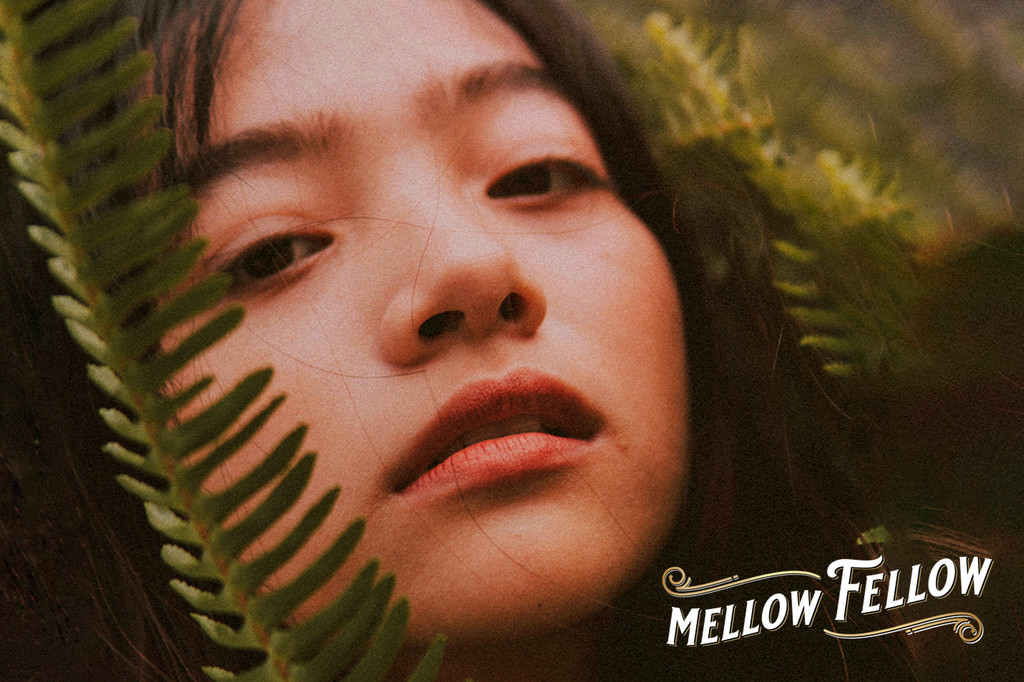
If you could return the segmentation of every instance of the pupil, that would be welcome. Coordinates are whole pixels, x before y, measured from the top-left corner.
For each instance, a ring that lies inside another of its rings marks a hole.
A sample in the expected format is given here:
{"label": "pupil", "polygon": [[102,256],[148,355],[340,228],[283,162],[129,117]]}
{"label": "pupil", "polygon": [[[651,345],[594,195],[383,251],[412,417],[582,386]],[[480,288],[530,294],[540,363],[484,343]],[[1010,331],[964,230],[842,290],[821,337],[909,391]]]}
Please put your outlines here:
{"label": "pupil", "polygon": [[242,268],[245,275],[253,279],[261,279],[269,277],[281,271],[290,265],[294,261],[293,251],[286,244],[279,240],[273,240],[257,247],[245,258]]}

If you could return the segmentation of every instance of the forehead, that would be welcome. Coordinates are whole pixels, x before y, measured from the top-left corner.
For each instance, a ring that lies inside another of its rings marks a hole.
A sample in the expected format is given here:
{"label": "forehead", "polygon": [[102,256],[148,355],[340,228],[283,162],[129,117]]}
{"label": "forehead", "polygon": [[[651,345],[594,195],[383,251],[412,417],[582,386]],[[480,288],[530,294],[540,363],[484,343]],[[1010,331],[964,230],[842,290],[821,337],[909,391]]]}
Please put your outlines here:
{"label": "forehead", "polygon": [[212,107],[211,136],[214,142],[246,128],[301,117],[312,112],[335,109],[357,116],[361,108],[379,111],[380,107],[411,105],[417,94],[430,84],[443,84],[483,64],[505,62],[539,66],[539,62],[516,32],[481,4],[472,0],[249,0],[244,3],[217,80]]}

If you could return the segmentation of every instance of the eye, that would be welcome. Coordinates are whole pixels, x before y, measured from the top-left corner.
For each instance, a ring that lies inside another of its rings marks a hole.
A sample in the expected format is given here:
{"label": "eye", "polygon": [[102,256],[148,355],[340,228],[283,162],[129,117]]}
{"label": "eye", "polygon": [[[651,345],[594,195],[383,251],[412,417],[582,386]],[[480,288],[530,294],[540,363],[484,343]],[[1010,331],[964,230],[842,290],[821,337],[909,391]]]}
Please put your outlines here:
{"label": "eye", "polygon": [[287,234],[272,237],[259,241],[247,248],[220,269],[233,277],[232,289],[236,290],[242,287],[263,281],[286,271],[305,259],[328,247],[333,241],[333,237],[325,234]]}
{"label": "eye", "polygon": [[505,199],[521,197],[542,197],[555,194],[571,194],[584,189],[600,187],[606,184],[593,170],[581,164],[569,160],[548,159],[527,164],[504,175],[488,187],[486,193],[490,199]]}

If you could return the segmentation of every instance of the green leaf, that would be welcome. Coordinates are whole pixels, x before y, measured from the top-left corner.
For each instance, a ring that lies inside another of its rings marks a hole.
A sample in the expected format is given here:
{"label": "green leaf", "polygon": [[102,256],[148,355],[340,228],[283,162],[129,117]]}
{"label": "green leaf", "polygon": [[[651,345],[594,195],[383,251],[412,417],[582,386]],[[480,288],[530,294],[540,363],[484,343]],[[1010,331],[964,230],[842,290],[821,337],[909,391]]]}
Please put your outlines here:
{"label": "green leaf", "polygon": [[265,532],[293,506],[307,485],[313,470],[315,459],[314,455],[307,455],[298,462],[273,489],[268,497],[247,517],[228,530],[213,534],[211,540],[211,547],[218,555],[235,560],[254,540]]}
{"label": "green leaf", "polygon": [[800,345],[815,348],[832,352],[842,355],[850,355],[855,353],[859,350],[854,343],[845,337],[841,337],[818,335],[808,335],[800,339]]}
{"label": "green leaf", "polygon": [[394,585],[394,577],[389,575],[383,578],[371,591],[350,623],[332,639],[331,643],[310,661],[291,665],[289,670],[295,682],[324,682],[333,679],[353,662],[359,652],[375,633],[386,612]]}
{"label": "green leaf", "polygon": [[777,240],[772,243],[779,253],[789,259],[804,265],[812,263],[818,259],[818,254],[813,251],[782,240]]}
{"label": "green leaf", "polygon": [[220,668],[210,666],[206,666],[202,670],[216,682],[234,682],[239,678],[233,673]]}
{"label": "green leaf", "polygon": [[278,396],[229,439],[221,443],[208,455],[195,465],[183,469],[180,473],[178,479],[178,488],[187,494],[193,495],[210,475],[224,462],[233,455],[250,440],[263,426],[272,414],[284,401],[284,396]]}
{"label": "green leaf", "polygon": [[7,9],[12,15],[21,17],[33,11],[46,2],[46,0],[5,0],[4,4],[7,6]]}
{"label": "green leaf", "polygon": [[94,331],[76,319],[66,318],[66,325],[71,335],[85,351],[91,355],[98,362],[105,363],[110,361],[109,347]]}
{"label": "green leaf", "polygon": [[74,298],[69,296],[61,295],[52,297],[52,302],[56,311],[65,318],[72,319],[85,325],[91,327],[93,321],[91,309]]}
{"label": "green leaf", "polygon": [[9,165],[19,174],[24,177],[37,183],[46,184],[50,177],[48,169],[42,163],[41,156],[37,150],[18,150],[8,154]]}
{"label": "green leaf", "polygon": [[143,500],[161,506],[174,507],[173,502],[169,496],[147,484],[127,475],[122,474],[115,479],[129,492]]}
{"label": "green leaf", "polygon": [[101,64],[114,54],[134,33],[136,24],[134,18],[126,17],[109,29],[87,42],[76,45],[64,50],[49,58],[36,61],[30,64],[24,75],[26,85],[39,95],[44,97],[70,78]]}
{"label": "green leaf", "polygon": [[[153,194],[124,206],[113,208],[82,223],[76,232],[77,246],[85,251],[92,251],[103,246],[115,247],[129,238],[136,237],[141,228],[146,231],[138,240],[143,242],[147,253],[159,253],[164,247],[159,247],[153,252],[151,242],[158,241],[164,245],[163,231],[158,226],[155,230],[153,226],[167,224],[167,216],[183,210],[183,206],[188,205],[191,212],[186,214],[184,222],[190,222],[198,211],[198,204],[189,198],[189,189],[185,186],[179,185]],[[173,241],[179,232],[173,232],[167,242]],[[148,256],[141,261],[148,260]]]}
{"label": "green leaf", "polygon": [[152,350],[164,336],[169,331],[208,311],[220,302],[230,282],[228,277],[210,277],[196,284],[164,305],[158,308],[128,330],[112,334],[111,345],[113,351],[123,358],[137,360]]}
{"label": "green leaf", "polygon": [[182,283],[187,278],[206,247],[206,240],[194,240],[166,258],[161,259],[141,273],[127,281],[122,282],[116,293],[109,295],[101,295],[96,305],[97,317],[107,320],[109,324],[120,325],[141,306],[154,302]]}
{"label": "green leaf", "polygon": [[66,262],[71,256],[71,252],[70,245],[62,237],[52,230],[45,227],[33,225],[28,228],[29,234],[33,241],[39,246],[53,255],[65,259]]}
{"label": "green leaf", "polygon": [[108,408],[104,408],[100,410],[100,414],[104,421],[110,428],[123,437],[135,442],[148,445],[149,443],[149,435],[143,425],[133,422],[123,413],[117,410]]}
{"label": "green leaf", "polygon": [[856,367],[849,363],[827,363],[823,365],[823,370],[834,376],[841,377],[849,377],[856,374]]}
{"label": "green leaf", "polygon": [[806,300],[813,300],[819,298],[820,292],[818,285],[814,282],[793,282],[777,280],[773,283],[775,288],[785,294],[794,298]]}
{"label": "green leaf", "polygon": [[238,306],[224,311],[205,324],[170,351],[160,354],[141,365],[130,373],[133,381],[143,391],[154,392],[158,390],[175,374],[189,362],[235,329],[244,317],[244,310]]}
{"label": "green leaf", "polygon": [[884,526],[877,526],[861,534],[856,541],[856,545],[873,544],[890,544],[893,540],[892,536]]}
{"label": "green leaf", "polygon": [[19,150],[30,150],[37,149],[37,146],[32,139],[12,123],[10,121],[0,120],[0,139],[13,148]]}
{"label": "green leaf", "polygon": [[157,96],[150,96],[140,102],[108,124],[96,128],[65,146],[54,149],[52,158],[48,160],[48,166],[55,174],[69,176],[78,171],[88,163],[103,156],[131,140],[138,138],[148,126],[158,119],[164,108],[164,100]]}
{"label": "green leaf", "polygon": [[347,588],[332,604],[318,612],[316,615],[288,630],[276,630],[272,639],[270,649],[273,655],[284,660],[301,661],[309,660],[322,650],[326,642],[351,620],[365,600],[374,584],[379,566],[377,561],[369,561],[349,584]]}
{"label": "green leaf", "polygon": [[88,375],[93,382],[97,386],[106,393],[128,407],[134,407],[132,404],[132,396],[129,390],[114,372],[107,365],[94,365],[90,364],[87,368]]}
{"label": "green leaf", "polygon": [[203,545],[203,539],[197,531],[194,525],[168,508],[154,503],[146,502],[145,507],[147,518],[151,526],[172,540],[185,544],[194,545]]}
{"label": "green leaf", "polygon": [[171,580],[171,587],[187,601],[192,607],[208,613],[242,615],[243,611],[238,602],[233,600],[222,592],[220,595],[199,589],[180,580]]}
{"label": "green leaf", "polygon": [[149,175],[154,165],[164,157],[172,144],[172,136],[169,130],[158,130],[129,147],[111,161],[92,170],[88,177],[71,188],[68,204],[68,210],[73,213],[80,214],[88,211],[120,189],[130,186]]}
{"label": "green leaf", "polygon": [[[240,427],[236,425],[271,382],[270,369],[254,372],[198,414],[185,414],[216,383],[210,375],[184,385],[181,370],[238,326],[244,314],[237,305],[209,315],[222,300],[231,278],[219,272],[201,280],[196,274],[206,241],[187,237],[198,208],[187,187],[173,188],[143,199],[125,200],[155,175],[172,142],[168,130],[150,130],[164,107],[158,96],[130,106],[123,103],[151,69],[152,58],[144,53],[116,56],[133,34],[134,20],[98,21],[115,0],[58,0],[45,4],[36,0],[0,0],[0,99],[13,121],[0,121],[0,138],[13,148],[8,162],[21,178],[19,189],[52,227],[29,227],[30,237],[52,255],[48,269],[71,293],[52,300],[72,336],[98,362],[87,369],[92,381],[127,410],[104,408],[100,415],[122,440],[142,446],[130,449],[115,441],[103,447],[108,455],[140,472],[140,476],[119,475],[119,485],[143,500],[149,524],[174,542],[160,550],[165,562],[185,578],[203,582],[173,581],[172,587],[196,609],[239,617],[237,630],[200,613],[194,617],[210,637],[223,645],[268,653],[262,665],[239,675],[208,667],[211,677],[249,682],[284,682],[282,672],[295,668],[297,652],[312,664],[306,672],[350,666],[359,679],[382,679],[397,652],[409,613],[404,601],[394,608],[380,628],[394,586],[391,577],[372,587],[377,568],[372,562],[337,600],[301,624],[285,626],[294,609],[333,576],[350,555],[366,524],[362,519],[352,523],[315,562],[282,589],[265,591],[265,582],[321,530],[339,495],[338,488],[325,493],[275,547],[246,564],[238,558],[298,503],[313,474],[315,457],[310,453],[296,461],[307,427],[298,426],[229,488],[212,495],[201,490],[210,475],[250,443],[284,399],[278,396]],[[254,495],[262,501],[227,529],[223,524]],[[170,332],[198,325],[175,344],[166,339]],[[273,642],[283,643],[276,658],[268,654]]]}
{"label": "green leaf", "polygon": [[197,579],[220,580],[221,576],[219,570],[205,554],[200,559],[196,559],[192,554],[179,546],[167,544],[162,547],[161,557],[166,564],[186,576]]}
{"label": "green leaf", "polygon": [[[114,0],[73,0],[55,6],[36,18],[24,29],[23,40],[19,47],[27,54],[36,54],[66,37],[80,27],[85,25],[97,18],[113,4]],[[43,3],[36,0],[17,3],[23,13]]]}
{"label": "green leaf", "polygon": [[128,450],[118,443],[114,442],[108,442],[103,449],[106,453],[118,460],[133,467],[157,474],[162,474],[163,472],[151,468],[146,458],[138,454]]}
{"label": "green leaf", "polygon": [[46,188],[34,182],[21,181],[17,185],[19,190],[34,208],[55,224],[61,225],[65,224],[64,215],[58,207],[53,194]]}
{"label": "green leaf", "polygon": [[252,373],[237,383],[233,389],[205,410],[166,435],[162,443],[165,450],[173,457],[179,458],[200,448],[217,438],[229,428],[237,419],[262,393],[270,382],[273,373],[271,369],[267,368]]}
{"label": "green leaf", "polygon": [[76,295],[80,300],[89,300],[89,291],[81,280],[75,267],[66,259],[59,257],[48,259],[47,264],[50,273],[70,291]]}
{"label": "green leaf", "polygon": [[306,434],[307,428],[302,424],[287,435],[267,457],[243,477],[231,484],[229,488],[217,495],[197,497],[193,513],[198,522],[212,525],[221,523],[241,505],[279,476],[288,466],[297,453]]}
{"label": "green leaf", "polygon": [[815,327],[820,327],[836,329],[847,327],[847,321],[834,310],[800,307],[794,307],[787,309],[790,315],[799,320]]}
{"label": "green leaf", "polygon": [[191,385],[168,396],[148,396],[141,410],[144,420],[155,423],[165,428],[168,422],[209,388],[213,383],[213,377],[207,376],[196,381]]}
{"label": "green leaf", "polygon": [[42,110],[34,117],[33,124],[46,137],[55,137],[65,132],[69,127],[94,113],[120,95],[128,93],[152,68],[152,56],[142,53],[137,54],[121,63],[110,72],[65,92],[54,98],[50,106]]}
{"label": "green leaf", "polygon": [[365,524],[353,522],[346,530],[324,553],[297,578],[287,585],[268,595],[259,598],[251,604],[250,617],[264,628],[269,630],[278,626],[304,601],[325,583],[349,557],[365,528]]}
{"label": "green leaf", "polygon": [[[340,488],[334,488],[323,495],[319,501],[307,511],[298,524],[276,546],[248,564],[237,564],[231,578],[234,585],[247,594],[255,594],[265,581],[298,551],[321,525],[333,507],[340,492]],[[357,520],[349,527],[349,531],[362,535],[365,522]]]}
{"label": "green leaf", "polygon": [[398,600],[391,609],[384,623],[367,652],[360,659],[349,674],[344,678],[345,682],[381,682],[397,656],[409,617],[409,609],[408,600],[403,598]]}
{"label": "green leaf", "polygon": [[235,649],[254,650],[258,651],[263,649],[261,642],[247,628],[237,631],[220,622],[201,614],[191,614],[210,638],[219,644]]}
{"label": "green leaf", "polygon": [[46,261],[46,265],[55,280],[67,288],[72,293],[76,295],[79,299],[84,301],[90,298],[88,290],[79,278],[77,269],[66,258],[51,258]]}
{"label": "green leaf", "polygon": [[430,646],[411,676],[408,678],[407,682],[432,682],[439,673],[445,646],[445,641],[443,637],[438,637]]}
{"label": "green leaf", "polygon": [[195,207],[191,204],[179,203],[166,208],[162,214],[154,217],[143,228],[136,231],[118,235],[120,239],[81,268],[82,277],[95,281],[99,288],[106,289],[123,277],[155,258],[163,252],[185,232],[195,214]]}

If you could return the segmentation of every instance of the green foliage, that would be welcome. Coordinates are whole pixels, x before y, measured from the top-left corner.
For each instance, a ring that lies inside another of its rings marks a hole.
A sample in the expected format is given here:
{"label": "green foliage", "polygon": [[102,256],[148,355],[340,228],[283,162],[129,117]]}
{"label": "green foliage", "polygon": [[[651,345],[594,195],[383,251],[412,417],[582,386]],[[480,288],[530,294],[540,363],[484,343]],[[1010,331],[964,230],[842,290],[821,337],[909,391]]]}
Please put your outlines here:
{"label": "green foliage", "polygon": [[790,146],[807,150],[835,149],[845,157],[871,158],[900,176],[904,194],[935,238],[954,232],[964,234],[1012,219],[1024,198],[1024,183],[1017,169],[1024,150],[1019,113],[1024,105],[1024,5],[996,0],[957,3],[950,0],[632,0],[628,10],[609,0],[580,0],[601,10],[630,15],[626,23],[638,23],[638,18],[655,9],[709,27],[744,56],[747,85],[761,104],[770,101],[778,131]]}
{"label": "green foliage", "polygon": [[[951,231],[968,234],[977,229],[1010,220],[1024,198],[1024,185],[1016,169],[1024,153],[1024,138],[1019,134],[1024,58],[1019,49],[1023,37],[1021,4],[985,0],[970,3],[945,0],[885,0],[871,3],[834,2],[824,9],[819,3],[797,2],[783,12],[778,2],[747,2],[748,20],[759,27],[749,35],[750,51],[757,55],[757,83],[779,109],[807,111],[805,116],[789,117],[783,125],[786,135],[815,145],[868,154],[901,174],[904,191],[938,237]],[[800,75],[785,82],[779,75],[784,64]]]}
{"label": "green foliage", "polygon": [[[749,25],[735,21],[741,15],[761,15],[751,7],[734,7],[735,16],[717,16],[716,30],[704,19],[691,18],[676,24],[665,12],[637,17],[637,4],[627,9],[597,0],[587,2],[629,76],[644,112],[663,171],[688,216],[699,223],[698,234],[710,277],[722,281],[738,268],[750,273],[768,271],[802,335],[801,344],[819,353],[825,370],[835,375],[934,381],[1019,366],[1020,354],[1006,351],[1006,336],[1019,318],[1004,286],[1000,293],[990,282],[1020,282],[1024,276],[1021,232],[998,226],[943,241],[935,236],[947,233],[945,211],[908,198],[894,174],[883,173],[880,161],[868,161],[874,148],[863,144],[852,147],[869,152],[855,157],[827,146],[828,137],[793,132],[795,126],[776,120],[777,109],[764,94],[763,32],[774,26],[769,19]],[[779,82],[800,80],[803,66],[776,64]],[[979,319],[981,309],[1003,315],[999,330]],[[687,7],[696,15],[714,13],[718,7]],[[926,3],[900,2],[899,7],[922,9]],[[915,161],[909,149],[899,165],[910,166]],[[680,0],[650,4],[678,6],[688,4]],[[943,226],[936,226],[936,213],[943,213]]]}
{"label": "green foliage", "polygon": [[[213,679],[331,681],[347,670],[349,680],[381,680],[397,654],[409,614],[404,599],[389,607],[395,578],[377,578],[377,565],[371,561],[334,602],[302,623],[292,623],[295,610],[346,562],[366,526],[357,519],[297,579],[271,590],[266,581],[319,529],[338,497],[337,488],[325,493],[274,548],[243,561],[245,551],[297,502],[314,472],[314,454],[300,455],[306,426],[295,427],[257,466],[226,489],[212,494],[202,487],[216,469],[250,442],[284,400],[276,396],[240,426],[236,422],[255,409],[271,379],[271,369],[256,370],[200,413],[185,411],[214,382],[210,376],[183,387],[176,378],[183,368],[239,325],[244,312],[238,307],[219,307],[229,281],[225,274],[196,278],[192,273],[205,245],[186,234],[197,208],[184,187],[168,189],[142,199],[123,201],[124,191],[150,175],[171,146],[170,133],[153,127],[164,103],[148,97],[109,121],[94,115],[129,97],[151,68],[151,57],[141,52],[117,58],[135,28],[130,19],[105,27],[100,20],[113,0],[73,0],[40,10],[40,0],[1,0],[0,9],[2,31],[0,100],[12,120],[0,122],[0,137],[11,147],[10,164],[23,178],[18,187],[52,226],[30,226],[31,238],[50,254],[50,271],[70,292],[53,300],[71,334],[96,362],[88,368],[90,378],[120,405],[102,411],[103,420],[124,440],[105,446],[108,453],[138,472],[118,478],[123,487],[142,499],[151,525],[170,539],[161,556],[185,578],[173,582],[174,589],[197,610],[196,620],[212,639],[226,646],[266,653],[264,663],[245,673],[208,670]],[[437,641],[411,680],[432,680],[439,666],[442,643]],[[171,343],[167,332],[186,329],[196,319],[197,328]],[[235,629],[207,614],[232,616],[240,625]],[[211,593],[187,581],[210,581],[220,587]],[[64,41],[80,34],[87,37],[69,46]],[[243,505],[252,499],[262,500],[250,510]]]}
{"label": "green foliage", "polygon": [[649,102],[648,117],[671,182],[683,188],[696,173],[715,178],[718,187],[730,187],[727,201],[745,202],[752,191],[766,196],[773,210],[786,215],[785,221],[745,215],[729,223],[730,235],[704,234],[704,249],[713,274],[724,276],[734,266],[757,270],[765,260],[792,317],[806,330],[800,342],[823,353],[826,371],[843,376],[861,372],[886,373],[923,365],[925,358],[907,323],[907,311],[920,294],[911,254],[912,238],[920,229],[912,212],[900,200],[895,188],[860,161],[845,162],[838,153],[827,149],[811,157],[791,152],[777,133],[770,109],[751,93],[745,54],[732,48],[744,41],[717,40],[691,22],[674,25],[666,14],[649,15],[644,28],[656,51],[630,65]]}

